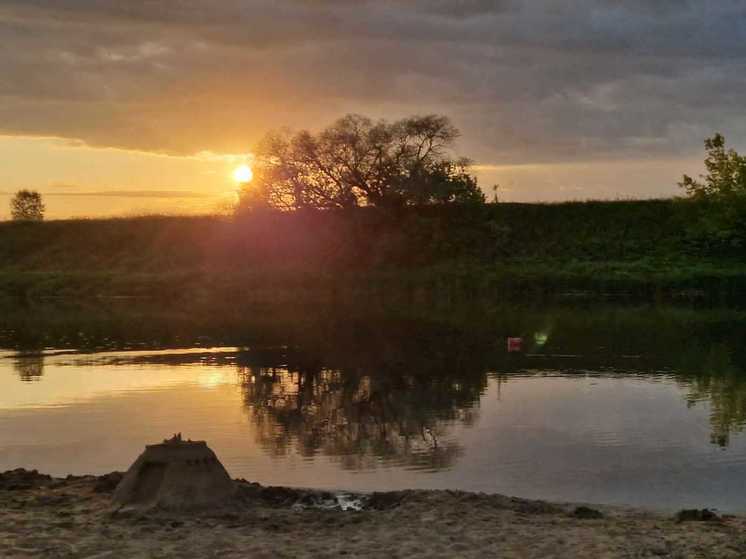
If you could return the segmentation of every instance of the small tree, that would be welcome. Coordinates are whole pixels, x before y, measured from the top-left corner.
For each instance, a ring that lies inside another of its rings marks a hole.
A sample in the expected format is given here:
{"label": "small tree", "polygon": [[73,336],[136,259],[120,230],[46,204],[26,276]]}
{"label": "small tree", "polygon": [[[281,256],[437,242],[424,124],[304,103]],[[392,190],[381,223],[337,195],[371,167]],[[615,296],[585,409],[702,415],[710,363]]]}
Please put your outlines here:
{"label": "small tree", "polygon": [[499,194],[500,186],[498,183],[494,183],[492,187],[493,194],[492,203],[496,204],[499,203]]}
{"label": "small tree", "polygon": [[732,149],[726,150],[724,136],[718,133],[711,138],[705,139],[705,146],[707,153],[704,163],[708,174],[700,176],[701,182],[685,174],[679,186],[684,188],[689,196],[702,199],[727,198],[734,196],[746,196],[746,156],[742,156]]}
{"label": "small tree", "polygon": [[12,219],[18,221],[42,221],[44,216],[45,207],[42,201],[41,193],[24,189],[17,192],[11,200],[11,211]]}
{"label": "small tree", "polygon": [[435,115],[407,118],[391,123],[382,120],[375,122],[361,115],[347,115],[316,135],[304,130],[293,135],[287,132],[269,134],[257,148],[257,175],[242,203],[254,207],[266,206],[285,209],[316,208],[346,208],[364,205],[387,207],[410,205],[456,203],[484,203],[484,195],[469,171],[470,160],[451,157],[451,148],[459,133],[446,117]]}
{"label": "small tree", "polygon": [[704,141],[707,155],[704,161],[707,173],[700,176],[700,181],[684,174],[682,181],[678,183],[681,188],[685,189],[690,198],[701,201],[703,205],[703,211],[699,220],[691,225],[696,238],[700,237],[709,245],[727,245],[739,247],[746,243],[746,156],[739,155],[734,149],[726,149],[724,136],[718,133]]}

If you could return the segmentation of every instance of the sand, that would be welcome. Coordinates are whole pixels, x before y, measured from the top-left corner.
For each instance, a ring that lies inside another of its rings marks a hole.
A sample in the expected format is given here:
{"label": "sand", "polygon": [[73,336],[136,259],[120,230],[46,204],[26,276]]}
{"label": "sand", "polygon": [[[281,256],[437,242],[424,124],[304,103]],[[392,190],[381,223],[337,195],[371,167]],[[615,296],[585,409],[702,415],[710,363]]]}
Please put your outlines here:
{"label": "sand", "polygon": [[25,471],[0,474],[0,557],[5,558],[269,558],[339,557],[382,558],[467,558],[488,557],[513,558],[746,558],[746,517],[730,516],[708,521],[679,521],[671,515],[612,507],[598,507],[577,510],[575,506],[456,491],[408,491],[346,497],[364,510],[340,510],[336,496],[327,493],[263,487],[238,480],[236,498],[224,507],[189,512],[116,508],[110,497],[120,475],[53,478]]}

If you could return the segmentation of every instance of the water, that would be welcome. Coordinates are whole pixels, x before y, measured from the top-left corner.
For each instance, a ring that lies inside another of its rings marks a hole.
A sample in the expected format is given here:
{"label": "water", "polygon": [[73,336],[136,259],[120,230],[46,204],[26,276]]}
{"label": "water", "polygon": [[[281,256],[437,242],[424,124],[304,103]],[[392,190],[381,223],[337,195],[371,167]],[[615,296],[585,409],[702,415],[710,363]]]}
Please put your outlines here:
{"label": "water", "polygon": [[[207,440],[232,475],[267,484],[369,491],[411,488],[453,488],[563,501],[614,503],[658,508],[715,507],[725,511],[746,511],[746,378],[743,349],[746,315],[738,311],[616,306],[510,307],[458,313],[436,310],[370,314],[319,309],[142,308],[131,304],[77,310],[41,307],[9,309],[0,321],[0,414],[0,470],[26,466],[56,475],[106,472],[126,469],[145,445],[180,431],[189,438]],[[506,352],[506,336],[522,337],[522,352]]]}

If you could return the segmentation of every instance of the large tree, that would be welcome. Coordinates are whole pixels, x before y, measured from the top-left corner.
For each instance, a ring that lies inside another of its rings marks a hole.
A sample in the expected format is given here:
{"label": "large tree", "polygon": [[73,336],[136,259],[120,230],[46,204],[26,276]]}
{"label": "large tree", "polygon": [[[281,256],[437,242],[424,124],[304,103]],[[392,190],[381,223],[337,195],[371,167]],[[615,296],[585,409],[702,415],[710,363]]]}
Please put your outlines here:
{"label": "large tree", "polygon": [[424,204],[455,203],[484,203],[484,196],[473,176],[469,174],[469,160],[452,156],[452,147],[459,133],[447,117],[434,115],[406,118],[395,122],[375,121],[361,115],[347,115],[316,135],[307,131],[270,133],[257,148],[256,178],[245,194],[242,202],[249,207],[264,205],[282,209],[317,208],[346,208],[364,205],[387,207]]}
{"label": "large tree", "polygon": [[36,191],[24,190],[20,190],[15,194],[11,200],[11,215],[13,220],[22,221],[39,221],[43,220],[45,208],[40,194]]}

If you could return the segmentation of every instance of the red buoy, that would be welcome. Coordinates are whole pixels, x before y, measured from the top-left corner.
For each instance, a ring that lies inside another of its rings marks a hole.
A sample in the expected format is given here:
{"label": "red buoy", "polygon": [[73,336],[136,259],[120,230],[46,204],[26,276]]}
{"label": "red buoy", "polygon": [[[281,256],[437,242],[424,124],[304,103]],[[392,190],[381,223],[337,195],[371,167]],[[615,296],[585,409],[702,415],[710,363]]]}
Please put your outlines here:
{"label": "red buoy", "polygon": [[507,337],[507,352],[518,352],[522,351],[522,338],[518,337]]}

